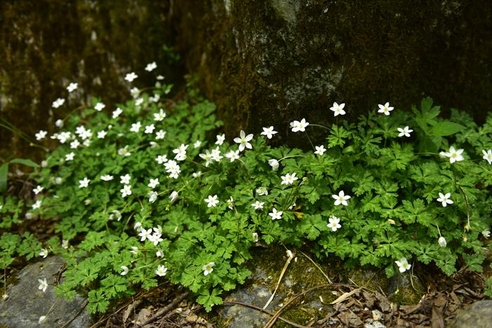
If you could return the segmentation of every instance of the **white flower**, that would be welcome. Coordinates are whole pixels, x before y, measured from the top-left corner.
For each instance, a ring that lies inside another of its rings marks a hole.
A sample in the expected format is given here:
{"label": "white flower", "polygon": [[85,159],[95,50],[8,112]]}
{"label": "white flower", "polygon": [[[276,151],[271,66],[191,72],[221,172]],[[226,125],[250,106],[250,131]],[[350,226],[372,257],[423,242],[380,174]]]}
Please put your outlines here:
{"label": "white flower", "polygon": [[484,157],[483,155],[483,159],[487,160],[488,164],[492,164],[492,150],[487,150],[489,151],[482,150]]}
{"label": "white flower", "polygon": [[255,210],[263,209],[264,203],[264,202],[257,201],[254,203],[250,205],[253,206]]}
{"label": "white flower", "polygon": [[188,145],[181,144],[179,147],[173,150],[173,153],[175,153],[175,159],[179,161],[182,161],[186,159],[186,151],[188,147]]}
{"label": "white flower", "polygon": [[116,210],[112,210],[110,215],[109,216],[109,220],[112,220],[117,219],[115,220],[120,221],[122,217],[122,215],[120,211]]}
{"label": "white flower", "polygon": [[216,136],[216,140],[215,144],[218,145],[222,145],[225,140],[225,134],[221,134],[223,135],[218,135]]}
{"label": "white flower", "polygon": [[446,247],[447,246],[447,242],[445,238],[442,235],[438,240],[438,244],[442,247]]}
{"label": "white flower", "polygon": [[230,162],[234,162],[236,160],[240,158],[239,155],[239,150],[233,151],[235,150],[231,150],[224,156],[229,159],[230,159]]}
{"label": "white flower", "polygon": [[52,103],[52,107],[56,109],[57,108],[58,108],[64,104],[65,100],[66,99],[60,98],[59,98]]}
{"label": "white flower", "polygon": [[44,316],[40,316],[38,322],[40,324],[44,323],[46,320],[46,316],[42,315]]}
{"label": "white flower", "polygon": [[197,140],[193,145],[195,149],[200,147],[201,145],[201,141],[199,140]]}
{"label": "white flower", "polygon": [[253,136],[253,134],[250,134],[246,136],[245,132],[242,129],[240,132],[240,137],[238,137],[234,138],[234,142],[238,143],[239,145],[239,151],[242,152],[245,148],[252,149],[252,145],[248,142],[252,140]]}
{"label": "white flower", "polygon": [[63,239],[61,245],[63,249],[68,249],[69,247],[69,241],[65,239]]}
{"label": "white flower", "polygon": [[383,105],[379,104],[378,106],[379,108],[378,113],[382,113],[388,116],[390,113],[394,108],[389,106],[389,102],[387,102]]}
{"label": "white flower", "polygon": [[114,119],[120,116],[122,113],[123,112],[121,108],[118,107],[117,109],[112,112],[112,118]]}
{"label": "white flower", "polygon": [[124,185],[124,186],[120,191],[122,195],[123,198],[128,196],[132,194],[131,187],[130,185]]}
{"label": "white flower", "polygon": [[340,228],[341,228],[340,221],[340,219],[334,216],[331,216],[329,219],[329,224],[328,222],[327,227],[331,229],[334,232]]}
{"label": "white flower", "polygon": [[69,84],[66,88],[69,93],[70,93],[77,89],[78,88],[78,84],[77,83],[73,83],[73,82]]}
{"label": "white flower", "polygon": [[166,113],[164,112],[162,108],[160,108],[159,113],[154,113],[154,120],[157,121],[161,121],[166,117]]}
{"label": "white flower", "polygon": [[408,262],[406,258],[402,258],[398,261],[395,261],[398,267],[400,272],[402,273],[410,269],[411,267],[411,266]]}
{"label": "white flower", "polygon": [[158,193],[154,191],[150,191],[149,194],[149,201],[150,203],[154,203],[157,199],[158,195]]}
{"label": "white flower", "polygon": [[263,135],[270,139],[274,136],[273,135],[278,133],[279,132],[275,131],[273,126],[271,126],[267,128],[263,127],[263,132],[261,132],[261,135]]}
{"label": "white flower", "polygon": [[129,82],[131,82],[135,80],[138,76],[139,75],[137,75],[133,72],[126,74],[125,78],[124,79]]}
{"label": "white flower", "polygon": [[234,209],[234,200],[232,196],[226,201],[227,203],[227,207],[232,210]]}
{"label": "white flower", "polygon": [[446,153],[447,157],[451,158],[450,159],[450,163],[452,163],[465,160],[462,154],[464,150],[463,149],[459,149],[457,150],[452,146],[451,146],[448,153]]}
{"label": "white flower", "polygon": [[487,230],[484,230],[480,233],[482,234],[484,238],[489,238],[491,233],[489,229],[485,229]]}
{"label": "white flower", "polygon": [[122,272],[121,271],[120,275],[124,276],[128,274],[129,270],[130,269],[126,266],[121,266]]}
{"label": "white flower", "polygon": [[40,193],[44,188],[42,186],[38,185],[37,187],[33,189],[34,194],[36,194],[36,195]]}
{"label": "white flower", "polygon": [[402,136],[409,137],[410,137],[410,133],[414,131],[408,127],[410,126],[406,126],[403,128],[397,128],[397,129],[399,133],[398,137],[404,137]]}
{"label": "white flower", "polygon": [[70,147],[71,149],[75,149],[79,147],[80,146],[80,142],[76,139],[70,143]]}
{"label": "white flower", "polygon": [[157,274],[155,275],[161,276],[161,277],[166,275],[168,269],[163,265],[159,265],[155,272]]}
{"label": "white flower", "polygon": [[258,233],[254,232],[252,234],[253,240],[256,244],[257,241],[258,243],[259,237]]}
{"label": "white flower", "polygon": [[314,153],[320,156],[322,156],[326,151],[325,147],[322,145],[320,146],[315,146],[316,150]]}
{"label": "white flower", "polygon": [[274,159],[270,159],[268,162],[268,163],[272,168],[273,171],[275,171],[279,168],[279,164],[278,160]]}
{"label": "white flower", "polygon": [[100,139],[104,139],[107,134],[108,133],[104,130],[102,130],[97,133],[97,138]]}
{"label": "white flower", "polygon": [[212,272],[213,272],[213,268],[215,265],[215,263],[214,262],[210,262],[202,266],[202,271],[204,272],[204,276],[206,276]]}
{"label": "white flower", "polygon": [[36,140],[41,140],[45,138],[47,134],[47,131],[41,130],[39,132],[35,134]]}
{"label": "white flower", "polygon": [[176,200],[179,195],[179,193],[177,191],[173,191],[169,197],[171,201],[172,204],[175,200]]}
{"label": "white flower", "polygon": [[163,251],[162,250],[158,250],[156,253],[156,257],[160,258],[164,256]]}
{"label": "white flower", "polygon": [[41,200],[37,200],[32,206],[32,209],[39,209],[41,205],[42,200],[41,202]]}
{"label": "white flower", "polygon": [[141,122],[136,122],[138,123],[132,123],[130,130],[132,132],[139,132],[139,131],[141,127]]}
{"label": "white flower", "polygon": [[111,175],[104,175],[100,177],[101,180],[106,181],[110,181],[114,179],[115,178]]}
{"label": "white flower", "polygon": [[90,182],[90,181],[86,176],[83,180],[79,180],[79,188],[84,188],[88,187],[88,186]]}
{"label": "white flower", "polygon": [[147,64],[145,68],[146,71],[150,72],[156,68],[157,68],[157,66],[156,62],[152,62],[152,63]]}
{"label": "white flower", "polygon": [[127,157],[131,155],[131,153],[128,149],[128,145],[123,148],[121,148],[118,150],[118,154],[121,156],[123,156]]}
{"label": "white flower", "polygon": [[219,147],[217,146],[216,148],[212,150],[211,155],[210,154],[211,159],[217,162],[218,162],[224,157],[220,155],[222,154],[221,153]]}
{"label": "white flower", "polygon": [[55,126],[59,127],[57,128],[62,128],[64,125],[64,121],[60,119],[59,119],[55,121]]}
{"label": "white flower", "polygon": [[290,123],[290,125],[292,132],[305,132],[305,128],[310,124],[303,118],[300,122],[296,120]]}
{"label": "white flower", "polygon": [[153,132],[155,128],[154,124],[151,124],[147,126],[146,125],[144,133],[149,134],[153,133]]}
{"label": "white flower", "polygon": [[43,279],[38,279],[39,284],[38,289],[44,291],[42,292],[46,292],[48,286],[47,279],[45,278]]}
{"label": "white flower", "polygon": [[285,184],[286,185],[290,185],[294,183],[294,182],[299,179],[296,177],[296,173],[291,173],[293,174],[287,174],[281,177],[282,180],[281,185]]}
{"label": "white flower", "polygon": [[168,160],[166,155],[158,155],[156,159],[156,161],[159,163],[157,164],[162,164],[167,162]]}
{"label": "white flower", "polygon": [[[154,244],[154,246],[156,246],[161,242],[164,240],[161,237],[162,235],[160,231],[156,231],[150,236],[149,235],[148,240]],[[155,228],[153,229],[155,230]]]}
{"label": "white flower", "polygon": [[151,178],[149,183],[148,186],[149,187],[153,189],[154,188],[158,185],[159,185],[159,181],[158,178],[154,179]]}
{"label": "white flower", "polygon": [[49,252],[48,253],[48,249],[44,248],[42,249],[41,250],[39,254],[41,257],[45,258],[47,257]]}
{"label": "white flower", "polygon": [[134,255],[137,255],[139,251],[138,248],[139,247],[133,246],[132,245],[130,252],[131,253]]}
{"label": "white flower", "polygon": [[335,200],[335,201],[334,205],[337,206],[341,204],[341,205],[348,206],[347,200],[351,198],[351,196],[347,195],[345,195],[343,190],[341,190],[338,195],[332,195],[332,196]]}
{"label": "white flower", "polygon": [[205,160],[205,165],[207,168],[212,161],[212,156],[211,152],[208,149],[204,152],[206,153],[199,154],[199,157]]}
{"label": "white flower", "polygon": [[141,228],[138,235],[141,237],[141,242],[144,242],[145,240],[150,238],[152,234],[152,229],[147,229]]}
{"label": "white flower", "polygon": [[135,101],[135,105],[138,106],[142,105],[144,101],[144,98],[140,97],[141,98],[137,98]]}
{"label": "white flower", "polygon": [[290,250],[286,250],[286,254],[288,258],[288,259],[292,259],[294,256],[293,252]]}
{"label": "white flower", "polygon": [[268,213],[270,214],[268,215],[272,217],[272,220],[280,220],[282,217],[283,212],[281,211],[277,211],[277,209],[275,208],[273,208],[272,212]]}
{"label": "white flower", "polygon": [[129,174],[125,174],[127,175],[120,176],[120,183],[123,184],[129,184],[131,178]]}
{"label": "white flower", "polygon": [[346,113],[343,108],[345,107],[345,103],[338,104],[337,102],[334,102],[330,110],[334,112],[334,115],[335,117],[339,115],[345,115]]}
{"label": "white flower", "polygon": [[74,159],[75,153],[71,152],[72,153],[66,154],[65,159],[67,161],[72,161]]}
{"label": "white flower", "polygon": [[264,195],[268,195],[268,191],[266,187],[260,187],[256,189],[256,191],[257,195],[264,196]]}
{"label": "white flower", "polygon": [[163,130],[160,130],[156,132],[156,140],[164,139],[167,132]]}
{"label": "white flower", "polygon": [[451,193],[447,193],[445,194],[439,193],[439,198],[437,198],[437,201],[442,203],[442,206],[445,207],[449,204],[453,204],[454,202],[450,199],[451,195]]}
{"label": "white flower", "polygon": [[214,207],[219,203],[218,196],[216,195],[213,196],[209,195],[204,201],[206,202],[208,207]]}
{"label": "white flower", "polygon": [[104,103],[100,102],[98,102],[94,107],[95,110],[98,111],[102,111],[102,109],[104,109],[106,107]]}

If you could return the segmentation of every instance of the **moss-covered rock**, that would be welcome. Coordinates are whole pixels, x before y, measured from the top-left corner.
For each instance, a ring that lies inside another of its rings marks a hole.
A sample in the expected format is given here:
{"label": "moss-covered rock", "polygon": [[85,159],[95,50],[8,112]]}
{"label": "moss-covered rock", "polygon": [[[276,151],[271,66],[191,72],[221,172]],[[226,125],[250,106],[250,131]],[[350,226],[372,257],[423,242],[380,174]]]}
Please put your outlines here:
{"label": "moss-covered rock", "polygon": [[174,3],[173,15],[179,49],[183,52],[189,71],[198,77],[198,84],[208,97],[217,103],[221,117],[225,122],[226,135],[233,137],[241,128],[258,134],[263,126],[273,125],[280,131],[277,140],[298,146],[307,144],[307,140],[289,132],[289,121],[305,117],[309,122],[328,124],[334,120],[330,108],[334,101],[345,102],[349,117],[353,117],[389,100],[396,108],[407,109],[425,96],[430,96],[446,108],[453,107],[469,110],[479,116],[489,109],[492,98],[492,65],[489,59],[492,52],[492,4],[487,1],[362,1],[342,0],[336,1],[314,0],[210,0],[198,2],[180,1]]}

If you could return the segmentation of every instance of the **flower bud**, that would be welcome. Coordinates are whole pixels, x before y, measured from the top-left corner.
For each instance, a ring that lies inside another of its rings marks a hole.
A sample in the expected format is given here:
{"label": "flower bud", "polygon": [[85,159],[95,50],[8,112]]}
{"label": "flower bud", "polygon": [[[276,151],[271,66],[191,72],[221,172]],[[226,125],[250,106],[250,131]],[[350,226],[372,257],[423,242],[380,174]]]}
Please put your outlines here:
{"label": "flower bud", "polygon": [[442,235],[438,240],[438,242],[441,247],[445,247],[447,246],[447,242],[445,238]]}

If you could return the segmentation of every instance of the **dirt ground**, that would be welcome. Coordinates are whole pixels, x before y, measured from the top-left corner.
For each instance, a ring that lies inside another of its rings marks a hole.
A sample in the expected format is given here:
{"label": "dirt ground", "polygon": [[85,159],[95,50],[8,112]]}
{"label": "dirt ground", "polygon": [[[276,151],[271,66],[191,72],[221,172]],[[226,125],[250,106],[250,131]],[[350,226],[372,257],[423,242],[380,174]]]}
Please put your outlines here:
{"label": "dirt ground", "polygon": [[[225,302],[223,306],[230,306],[235,304],[256,309],[259,313],[263,312],[269,314],[270,320],[262,327],[365,327],[430,327],[434,328],[445,327],[456,315],[457,311],[476,301],[484,299],[484,275],[476,274],[463,270],[450,277],[439,274],[426,274],[421,279],[425,284],[427,290],[418,304],[404,305],[398,305],[392,302],[382,292],[365,289],[355,285],[335,283],[319,287],[328,288],[339,296],[332,304],[332,312],[324,316],[314,316],[307,322],[296,322],[284,318],[285,314],[295,306],[295,302],[287,303],[278,311],[273,313],[252,305],[235,302],[231,303]],[[163,285],[148,292],[141,292],[132,299],[127,301],[112,312],[99,318],[92,327],[143,327],[147,328],[166,327],[213,327],[221,328],[225,326],[218,316],[220,306],[208,313],[200,306],[192,301],[187,292],[178,287]],[[290,299],[299,298],[295,296]]]}

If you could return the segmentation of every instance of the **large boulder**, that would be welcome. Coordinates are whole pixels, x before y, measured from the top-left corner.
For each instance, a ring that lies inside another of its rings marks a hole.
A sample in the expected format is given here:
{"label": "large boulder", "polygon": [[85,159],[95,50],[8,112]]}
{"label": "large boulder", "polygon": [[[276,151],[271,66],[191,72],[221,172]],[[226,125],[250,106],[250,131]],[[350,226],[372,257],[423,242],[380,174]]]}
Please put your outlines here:
{"label": "large boulder", "polygon": [[[74,300],[70,301],[56,295],[55,286],[62,273],[64,262],[61,258],[53,256],[27,266],[15,277],[17,281],[8,285],[5,298],[0,302],[0,326],[12,328],[51,327],[86,328],[91,326],[92,320],[85,307],[86,301],[82,296],[76,296]],[[39,279],[44,280],[45,278],[48,285],[44,291],[39,288],[40,284]],[[39,320],[44,316],[45,320]]]}
{"label": "large boulder", "polygon": [[492,52],[492,2],[483,0],[475,1],[452,0],[436,1],[363,1],[341,0],[336,1],[316,0],[209,0],[205,1],[175,1],[171,12],[177,36],[177,46],[182,52],[189,71],[196,75],[200,87],[210,99],[218,104],[220,116],[225,122],[226,134],[233,138],[241,128],[254,133],[261,132],[261,127],[273,125],[280,131],[277,140],[294,144],[306,143],[307,139],[292,135],[289,130],[289,121],[305,118],[309,122],[327,125],[334,121],[333,114],[329,109],[334,102],[345,102],[349,118],[354,118],[381,103],[389,102],[397,108],[407,109],[413,104],[418,104],[423,96],[430,96],[440,105],[470,110],[478,115],[489,109],[492,102],[492,64],[489,59]]}

